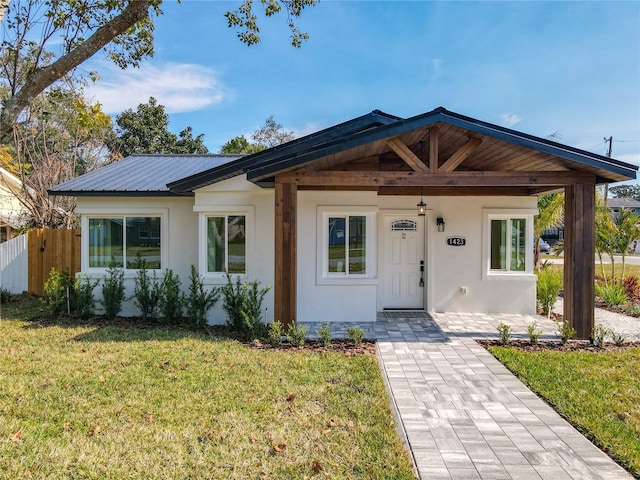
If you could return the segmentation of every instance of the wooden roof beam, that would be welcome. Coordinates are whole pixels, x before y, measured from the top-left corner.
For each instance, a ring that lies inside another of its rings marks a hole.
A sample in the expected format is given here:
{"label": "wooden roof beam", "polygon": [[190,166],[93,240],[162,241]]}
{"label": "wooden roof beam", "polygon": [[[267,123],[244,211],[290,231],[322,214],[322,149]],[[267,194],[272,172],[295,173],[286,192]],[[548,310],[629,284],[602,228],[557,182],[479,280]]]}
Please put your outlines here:
{"label": "wooden roof beam", "polygon": [[429,168],[431,172],[437,172],[439,168],[439,132],[437,126],[434,126],[429,129]]}
{"label": "wooden roof beam", "polygon": [[428,172],[429,170],[427,166],[410,150],[408,146],[401,141],[398,137],[395,137],[387,140],[386,144],[416,172]]}
{"label": "wooden roof beam", "polygon": [[452,172],[474,152],[479,146],[482,142],[482,140],[478,138],[472,137],[448,159],[444,163],[439,169],[439,171],[444,172]]}

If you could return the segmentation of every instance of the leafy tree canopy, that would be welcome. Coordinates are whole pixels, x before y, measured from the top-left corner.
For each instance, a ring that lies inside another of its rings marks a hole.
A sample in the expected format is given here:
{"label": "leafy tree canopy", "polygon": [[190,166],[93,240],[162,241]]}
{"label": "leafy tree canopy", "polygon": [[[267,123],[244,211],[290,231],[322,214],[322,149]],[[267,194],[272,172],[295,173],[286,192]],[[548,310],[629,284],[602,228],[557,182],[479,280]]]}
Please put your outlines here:
{"label": "leafy tree canopy", "polygon": [[224,144],[220,149],[220,153],[233,154],[252,154],[287,142],[295,139],[294,131],[285,131],[283,126],[275,121],[272,115],[265,120],[265,124],[261,127],[255,130],[251,135],[253,142],[249,142],[244,135],[235,137]]}
{"label": "leafy tree canopy", "polygon": [[110,142],[109,146],[114,156],[120,158],[135,154],[149,153],[154,154],[202,154],[209,152],[203,141],[204,134],[193,137],[191,127],[187,127],[176,136],[168,130],[169,118],[165,111],[164,106],[160,105],[155,98],[151,97],[147,103],[138,105],[137,110],[128,109],[116,117],[117,131],[117,136]]}
{"label": "leafy tree canopy", "polygon": [[640,201],[640,185],[621,185],[617,186],[611,187],[607,190],[617,198],[631,198]]}

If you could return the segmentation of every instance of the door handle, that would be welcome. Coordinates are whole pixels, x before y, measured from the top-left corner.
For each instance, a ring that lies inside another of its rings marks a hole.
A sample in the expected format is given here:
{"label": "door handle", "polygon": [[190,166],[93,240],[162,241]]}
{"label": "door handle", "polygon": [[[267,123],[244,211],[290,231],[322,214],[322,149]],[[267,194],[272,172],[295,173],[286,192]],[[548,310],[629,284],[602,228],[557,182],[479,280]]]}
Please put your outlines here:
{"label": "door handle", "polygon": [[421,260],[420,263],[420,276],[419,287],[424,287],[424,271],[425,269],[424,260]]}

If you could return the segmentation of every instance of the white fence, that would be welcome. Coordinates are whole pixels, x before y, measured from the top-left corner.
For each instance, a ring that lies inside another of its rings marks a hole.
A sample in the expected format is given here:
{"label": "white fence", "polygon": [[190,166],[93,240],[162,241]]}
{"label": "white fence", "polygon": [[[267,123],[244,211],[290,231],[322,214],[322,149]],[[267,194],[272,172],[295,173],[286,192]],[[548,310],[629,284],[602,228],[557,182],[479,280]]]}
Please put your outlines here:
{"label": "white fence", "polygon": [[28,290],[28,235],[24,234],[0,244],[0,287],[7,289],[12,293],[18,294]]}

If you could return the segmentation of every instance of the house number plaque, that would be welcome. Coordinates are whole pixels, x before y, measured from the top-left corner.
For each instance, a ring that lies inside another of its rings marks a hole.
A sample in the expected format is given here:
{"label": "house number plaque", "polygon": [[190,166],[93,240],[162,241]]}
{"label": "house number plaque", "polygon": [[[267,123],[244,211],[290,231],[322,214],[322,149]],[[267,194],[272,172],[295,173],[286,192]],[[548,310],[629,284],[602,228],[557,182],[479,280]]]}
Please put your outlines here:
{"label": "house number plaque", "polygon": [[462,237],[448,237],[447,240],[447,245],[452,246],[465,246],[466,244],[466,238]]}

